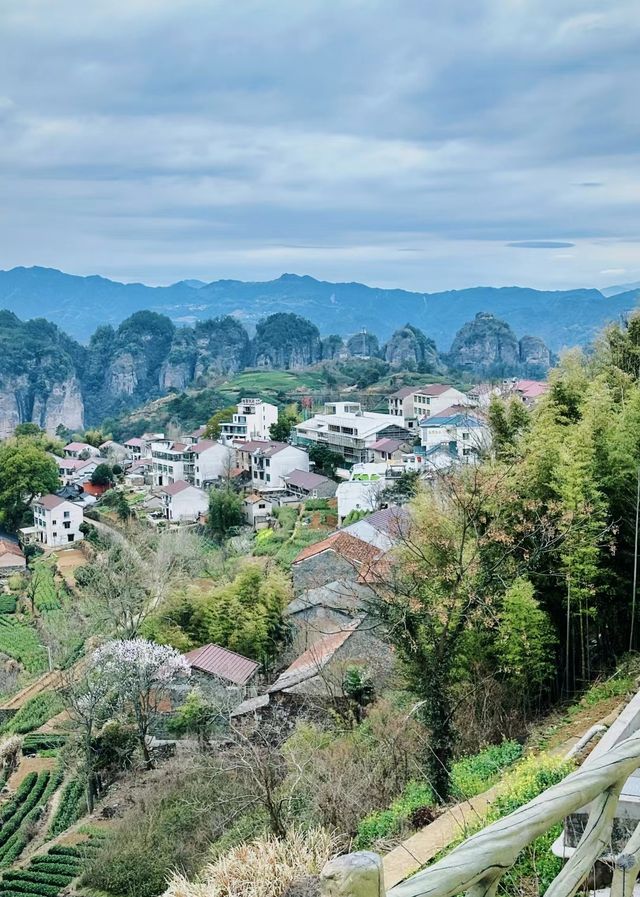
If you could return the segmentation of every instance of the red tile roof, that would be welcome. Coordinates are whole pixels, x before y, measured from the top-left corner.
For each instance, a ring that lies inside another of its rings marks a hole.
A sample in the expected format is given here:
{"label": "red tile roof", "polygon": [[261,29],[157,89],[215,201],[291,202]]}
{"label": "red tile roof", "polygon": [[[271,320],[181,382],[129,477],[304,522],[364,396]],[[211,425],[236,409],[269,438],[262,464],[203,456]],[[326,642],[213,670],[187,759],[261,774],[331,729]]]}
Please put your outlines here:
{"label": "red tile roof", "polygon": [[86,443],[78,442],[71,442],[64,447],[64,451],[75,451],[80,452],[84,450],[91,450],[93,447]]}
{"label": "red tile roof", "polygon": [[144,444],[142,439],[138,437],[134,437],[127,440],[124,444],[126,446],[131,446],[140,447]]}
{"label": "red tile roof", "polygon": [[382,451],[392,453],[399,449],[403,444],[401,440],[386,438],[382,438],[371,444],[369,448],[373,450]]}
{"label": "red tile roof", "polygon": [[199,454],[219,444],[214,440],[201,440],[194,444],[191,449],[194,453]]}
{"label": "red tile roof", "polygon": [[304,489],[312,490],[330,481],[328,477],[311,472],[294,469],[287,475],[283,477],[285,483]]}
{"label": "red tile roof", "polygon": [[252,678],[260,665],[252,660],[215,644],[207,644],[184,655],[189,664],[195,669],[226,680],[238,685],[244,685]]}
{"label": "red tile roof", "polygon": [[305,548],[298,554],[293,563],[298,563],[326,551],[332,551],[340,555],[352,563],[357,565],[373,563],[381,554],[379,549],[356,537],[344,532],[336,532],[323,540]]}
{"label": "red tile roof", "polygon": [[453,388],[450,384],[428,384],[424,386],[415,388],[413,392],[431,396],[438,396]]}

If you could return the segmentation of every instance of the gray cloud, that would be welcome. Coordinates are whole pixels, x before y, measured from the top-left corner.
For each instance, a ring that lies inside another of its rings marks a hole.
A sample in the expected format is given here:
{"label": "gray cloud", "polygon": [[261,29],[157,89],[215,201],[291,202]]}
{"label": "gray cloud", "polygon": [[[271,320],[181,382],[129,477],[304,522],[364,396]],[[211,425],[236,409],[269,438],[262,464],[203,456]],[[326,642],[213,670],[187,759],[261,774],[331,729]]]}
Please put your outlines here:
{"label": "gray cloud", "polygon": [[[540,286],[603,285],[607,270],[623,268],[640,278],[637,214],[638,120],[635,112],[640,76],[635,57],[640,30],[635,0],[522,0],[508,5],[498,0],[397,0],[335,0],[227,3],[222,0],[106,0],[98,5],[72,0],[24,0],[0,8],[0,265],[47,264],[73,271],[160,282],[188,277],[271,277],[285,270],[423,289],[520,282]],[[514,247],[550,249],[543,270],[530,253],[508,252]]]}
{"label": "gray cloud", "polygon": [[535,249],[558,249],[574,247],[576,244],[571,242],[549,241],[535,241],[530,241],[510,242],[506,244],[507,247],[512,248]]}

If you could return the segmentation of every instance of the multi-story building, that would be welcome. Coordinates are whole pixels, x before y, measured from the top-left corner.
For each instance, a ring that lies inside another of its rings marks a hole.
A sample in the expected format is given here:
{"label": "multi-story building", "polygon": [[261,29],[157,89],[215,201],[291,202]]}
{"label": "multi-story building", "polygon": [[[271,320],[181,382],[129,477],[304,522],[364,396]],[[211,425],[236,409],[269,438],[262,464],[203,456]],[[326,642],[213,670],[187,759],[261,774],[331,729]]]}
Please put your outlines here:
{"label": "multi-story building", "polygon": [[47,494],[34,501],[33,506],[35,535],[36,541],[49,547],[60,547],[74,542],[81,541],[84,537],[79,527],[83,521],[83,510],[79,505],[54,494]]}
{"label": "multi-story building", "polygon": [[193,459],[192,446],[182,442],[163,439],[152,443],[151,450],[153,485],[158,486],[163,486],[180,481],[190,480],[193,473]]}
{"label": "multi-story building", "polygon": [[420,423],[422,445],[428,450],[444,444],[448,445],[451,453],[457,455],[458,459],[464,462],[471,462],[490,447],[491,439],[490,429],[485,421],[480,417],[469,412],[466,408],[459,406],[454,406],[443,410],[440,414],[424,418]]}
{"label": "multi-story building", "polygon": [[411,435],[403,425],[403,419],[395,415],[362,411],[360,403],[346,402],[326,403],[324,412],[296,425],[294,429],[294,444],[305,446],[320,444],[343,456],[348,463],[361,463],[367,461],[368,451],[371,445],[382,438],[399,439],[404,442]]}
{"label": "multi-story building", "polygon": [[270,440],[270,426],[278,421],[278,411],[277,407],[258,398],[243,398],[237,406],[237,411],[233,416],[232,421],[222,422],[220,426],[221,438],[227,442],[234,440]]}
{"label": "multi-story building", "polygon": [[309,458],[307,452],[298,447],[281,442],[257,440],[236,444],[236,459],[238,467],[248,473],[254,490],[259,492],[283,490],[287,489],[286,477],[295,470],[305,472],[309,471]]}
{"label": "multi-story building", "polygon": [[403,420],[403,424],[408,431],[417,432],[418,423],[422,418],[437,414],[451,405],[458,404],[468,405],[467,397],[464,393],[448,384],[429,384],[421,387],[403,387],[388,397],[389,414]]}
{"label": "multi-story building", "polygon": [[201,488],[217,480],[223,479],[230,474],[235,462],[234,452],[231,447],[212,440],[201,440],[189,447],[189,453],[193,459],[193,469],[192,480],[195,486]]}

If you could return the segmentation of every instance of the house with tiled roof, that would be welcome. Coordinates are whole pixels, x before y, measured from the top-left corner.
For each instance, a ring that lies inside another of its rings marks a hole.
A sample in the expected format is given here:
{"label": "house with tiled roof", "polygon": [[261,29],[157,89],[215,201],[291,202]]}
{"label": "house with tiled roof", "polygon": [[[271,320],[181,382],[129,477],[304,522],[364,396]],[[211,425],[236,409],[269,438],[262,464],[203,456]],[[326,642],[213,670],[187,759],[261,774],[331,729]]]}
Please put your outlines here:
{"label": "house with tiled roof", "polygon": [[64,447],[64,455],[68,458],[86,458],[100,454],[99,449],[85,442],[71,442]]}
{"label": "house with tiled roof", "polygon": [[460,461],[466,463],[474,461],[491,447],[491,434],[487,422],[478,414],[467,408],[461,410],[449,409],[444,409],[445,413],[423,418],[420,422],[422,446],[428,450],[432,449],[436,446],[448,445],[451,452],[456,454]]}
{"label": "house with tiled roof", "polygon": [[237,412],[232,415],[232,420],[220,423],[220,435],[223,442],[257,440],[268,441],[270,437],[270,428],[278,421],[278,407],[259,398],[252,397],[241,399],[237,406]]}
{"label": "house with tiled roof", "polygon": [[527,407],[531,407],[537,403],[550,389],[550,383],[543,381],[522,379],[516,381],[513,385],[512,392],[520,398]]}
{"label": "house with tiled roof", "polygon": [[184,655],[192,670],[218,679],[227,685],[246,686],[253,680],[259,668],[259,664],[255,661],[218,645],[212,643],[200,647],[189,652]]}
{"label": "house with tiled roof", "polygon": [[205,514],[208,508],[208,496],[204,491],[183,480],[179,480],[161,487],[159,495],[162,503],[163,516],[168,520],[175,522],[195,522],[201,515]]}
{"label": "house with tiled roof", "polygon": [[264,494],[253,493],[244,497],[243,506],[243,511],[245,520],[249,526],[256,531],[266,528],[272,515],[273,505],[271,500]]}
{"label": "house with tiled roof", "polygon": [[252,489],[258,492],[283,491],[287,489],[285,478],[295,470],[309,472],[309,457],[307,452],[301,448],[286,443],[270,440],[250,440],[245,442],[234,443],[238,466],[246,470],[250,477]]}
{"label": "house with tiled roof", "polygon": [[367,460],[369,446],[383,437],[405,439],[410,437],[402,419],[393,415],[364,411],[358,402],[330,402],[325,405],[324,411],[294,426],[294,440],[297,445],[309,447],[317,444],[326,446],[332,451],[343,456],[348,463],[361,463]]}
{"label": "house with tiled roof", "polygon": [[195,486],[201,488],[226,478],[235,465],[235,455],[232,448],[214,440],[202,439],[191,445],[190,450],[192,457],[191,467],[187,469]]}
{"label": "house with tiled roof", "polygon": [[0,533],[0,576],[7,576],[19,571],[26,569],[26,558],[19,543],[15,540]]}
{"label": "house with tiled roof", "polygon": [[34,519],[34,541],[44,546],[52,548],[65,546],[82,540],[84,536],[80,529],[83,519],[83,511],[81,506],[60,496],[53,494],[48,494],[40,497],[32,503]]}
{"label": "house with tiled roof", "polygon": [[344,681],[347,670],[356,667],[374,681],[377,688],[383,688],[388,684],[394,669],[394,653],[378,636],[365,617],[355,617],[338,630],[327,633],[297,655],[281,673],[263,695],[251,698],[239,705],[232,713],[232,718],[238,720],[248,716],[259,720],[278,713],[288,713],[294,716],[303,715],[310,709],[318,711],[322,708],[348,707],[348,700],[344,691]]}
{"label": "house with tiled roof", "polygon": [[412,432],[417,432],[417,422],[422,418],[440,413],[443,409],[452,404],[468,404],[468,400],[465,394],[449,384],[432,384],[422,386],[412,387],[403,387],[388,397],[389,414],[402,419],[406,428]]}
{"label": "house with tiled roof", "polygon": [[303,499],[310,498],[314,499],[319,498],[330,498],[335,495],[337,487],[337,483],[329,478],[311,471],[307,471],[295,469],[283,477],[286,488],[288,492]]}

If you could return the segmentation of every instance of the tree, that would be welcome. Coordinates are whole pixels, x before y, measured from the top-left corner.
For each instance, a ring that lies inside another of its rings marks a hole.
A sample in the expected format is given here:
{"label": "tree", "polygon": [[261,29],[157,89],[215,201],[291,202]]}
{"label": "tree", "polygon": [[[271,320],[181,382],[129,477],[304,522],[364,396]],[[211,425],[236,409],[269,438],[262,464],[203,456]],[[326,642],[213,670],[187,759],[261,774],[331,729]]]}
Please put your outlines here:
{"label": "tree", "polygon": [[91,429],[84,432],[84,441],[97,449],[98,447],[112,438],[111,434],[107,433],[100,429]]}
{"label": "tree", "polygon": [[118,543],[99,553],[93,562],[78,568],[75,572],[75,579],[80,588],[86,613],[97,631],[110,636],[116,635],[128,639],[137,636],[149,610],[148,572],[136,551],[127,545]]}
{"label": "tree", "polygon": [[356,666],[350,666],[345,671],[343,678],[343,691],[346,697],[353,703],[354,709],[354,713],[357,723],[361,722],[364,708],[373,703],[375,696],[375,687],[373,682],[367,672]]}
{"label": "tree", "polygon": [[55,492],[59,488],[60,484],[56,462],[38,445],[31,440],[23,437],[17,439],[10,439],[0,444],[0,522],[7,528],[14,531],[24,524],[27,512],[32,501],[37,495]]}
{"label": "tree", "polygon": [[308,450],[309,460],[314,463],[316,471],[320,472],[329,477],[334,477],[336,468],[344,464],[344,460],[341,455],[331,450],[328,446],[321,444],[310,445]]}
{"label": "tree", "polygon": [[25,436],[28,437],[40,437],[45,434],[43,430],[36,424],[31,422],[24,422],[16,426],[14,430],[14,436],[19,437]]}
{"label": "tree", "polygon": [[287,442],[290,436],[293,426],[298,423],[300,419],[295,409],[295,406],[289,406],[280,411],[278,417],[278,421],[270,426],[270,436],[274,441]]}
{"label": "tree", "polygon": [[206,527],[207,533],[218,542],[223,542],[233,528],[240,526],[244,523],[243,506],[241,497],[229,488],[212,489],[209,498],[209,503]]}
{"label": "tree", "polygon": [[222,422],[231,420],[237,411],[237,407],[233,404],[214,413],[209,419],[206,424],[203,438],[215,440],[219,439],[221,430],[220,426]]}
{"label": "tree", "polygon": [[534,595],[533,585],[527,579],[519,578],[514,581],[505,594],[500,612],[497,644],[500,669],[506,677],[512,694],[518,699],[526,703],[537,689],[541,690],[553,674],[556,639],[549,617],[541,608]]}
{"label": "tree", "polygon": [[94,750],[94,738],[102,723],[106,721],[115,704],[116,696],[114,685],[106,669],[95,652],[83,666],[80,676],[77,670],[66,674],[61,693],[71,720],[79,734],[86,794],[87,812],[93,813],[96,792],[96,758]]}
{"label": "tree", "polygon": [[111,466],[106,463],[98,464],[91,476],[91,484],[95,486],[106,487],[113,485],[114,479],[113,472]]}
{"label": "tree", "polygon": [[206,747],[212,734],[221,721],[221,709],[206,699],[200,689],[192,689],[169,723],[169,731],[179,737],[186,735],[196,736],[201,747]]}
{"label": "tree", "polygon": [[168,695],[174,685],[190,676],[190,665],[179,652],[168,646],[162,646],[143,639],[110,641],[98,648],[93,656],[95,664],[102,669],[102,673],[110,684],[123,710],[131,716],[135,725],[138,740],[147,768],[151,768],[152,764],[148,742],[149,728],[163,701]]}
{"label": "tree", "polygon": [[488,421],[492,436],[492,446],[496,457],[508,457],[514,453],[517,439],[527,430],[530,424],[530,415],[522,402],[513,397],[507,404],[496,396],[492,396],[488,411]]}

